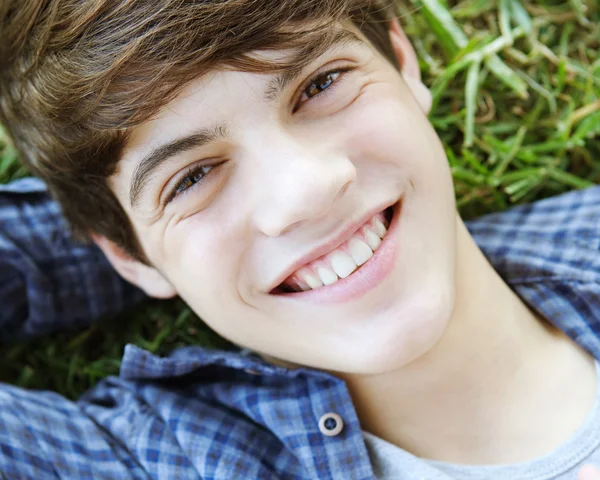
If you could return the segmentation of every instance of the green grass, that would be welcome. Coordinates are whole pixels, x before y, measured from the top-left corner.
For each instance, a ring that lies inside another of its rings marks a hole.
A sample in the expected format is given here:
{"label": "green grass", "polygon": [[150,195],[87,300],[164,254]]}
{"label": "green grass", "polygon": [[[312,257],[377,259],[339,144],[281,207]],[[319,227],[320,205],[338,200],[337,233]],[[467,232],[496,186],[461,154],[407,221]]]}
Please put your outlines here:
{"label": "green grass", "polygon": [[[595,0],[550,1],[526,3],[515,0],[476,0],[448,3],[438,0],[415,1],[402,3],[403,23],[418,52],[425,81],[432,89],[435,101],[431,119],[444,144],[455,180],[457,202],[463,217],[467,218],[600,183],[600,59],[598,55],[600,32],[600,14]],[[4,361],[0,368],[0,380],[32,388],[52,389],[74,399],[104,376],[117,373],[124,345],[131,342],[161,355],[181,345],[206,345],[226,348],[228,344],[213,333],[180,301],[148,303],[115,319],[105,319],[87,330],[64,332],[31,342],[0,347]],[[0,183],[27,175],[0,131]]]}

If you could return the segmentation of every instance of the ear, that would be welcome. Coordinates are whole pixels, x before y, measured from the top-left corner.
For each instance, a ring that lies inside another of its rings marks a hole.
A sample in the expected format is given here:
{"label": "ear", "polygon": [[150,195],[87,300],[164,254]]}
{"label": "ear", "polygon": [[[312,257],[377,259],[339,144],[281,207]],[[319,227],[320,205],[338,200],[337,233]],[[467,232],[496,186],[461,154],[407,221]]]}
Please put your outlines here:
{"label": "ear", "polygon": [[109,261],[115,269],[124,279],[138,287],[151,297],[164,299],[171,298],[177,295],[176,291],[169,281],[155,268],[146,265],[134,259],[113,242],[102,236],[98,236],[91,234],[93,240],[103,252]]}
{"label": "ear", "polygon": [[426,115],[430,113],[432,102],[431,91],[422,83],[418,60],[417,56],[413,47],[396,17],[390,23],[390,28],[389,33],[391,44],[398,59],[400,65],[403,78],[417,101]]}

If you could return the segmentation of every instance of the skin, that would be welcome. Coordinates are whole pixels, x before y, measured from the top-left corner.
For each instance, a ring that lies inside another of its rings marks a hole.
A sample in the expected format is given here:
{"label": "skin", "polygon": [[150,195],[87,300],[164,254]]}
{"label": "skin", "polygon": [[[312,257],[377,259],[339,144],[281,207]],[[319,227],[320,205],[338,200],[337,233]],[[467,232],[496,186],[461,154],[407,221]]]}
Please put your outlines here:
{"label": "skin", "polygon": [[585,465],[580,471],[579,473],[578,480],[600,480],[600,470],[590,465]]}
{"label": "skin", "polygon": [[[389,34],[402,67],[402,75],[370,45],[349,44],[330,51],[308,66],[299,80],[289,85],[280,97],[267,103],[261,96],[272,76],[223,69],[201,75],[153,119],[135,129],[110,185],[131,219],[152,267],[136,262],[106,238],[94,238],[122,276],[157,298],[179,295],[218,333],[239,345],[254,350],[273,362],[290,366],[303,365],[327,371],[345,380],[363,428],[421,457],[466,464],[516,463],[550,453],[580,427],[595,402],[596,376],[592,357],[524,304],[499,277],[473,241],[456,211],[451,175],[441,143],[426,117],[432,98],[420,79],[415,53],[397,22],[391,22]],[[324,305],[270,295],[271,282],[298,258],[326,241],[332,234],[381,203],[403,198],[398,254],[391,274],[378,287],[353,301]],[[129,184],[138,161],[157,144],[214,124],[225,124],[229,137],[175,157],[148,183],[136,209],[129,204]],[[189,165],[204,159],[224,161],[193,188],[162,208],[159,201]],[[303,93],[303,80],[336,67],[354,68],[339,76],[327,92],[308,99]]]}

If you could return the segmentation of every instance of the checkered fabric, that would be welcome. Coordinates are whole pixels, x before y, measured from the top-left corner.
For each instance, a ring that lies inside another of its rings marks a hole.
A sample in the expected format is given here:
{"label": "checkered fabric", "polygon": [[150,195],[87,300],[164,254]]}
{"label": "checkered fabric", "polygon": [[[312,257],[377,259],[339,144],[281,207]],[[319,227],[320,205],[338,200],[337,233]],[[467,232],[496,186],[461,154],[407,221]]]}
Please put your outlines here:
{"label": "checkered fabric", "polygon": [[[344,382],[311,368],[290,370],[268,364],[248,351],[227,352],[187,346],[161,358],[130,344],[126,348],[119,377],[107,377],[75,403],[51,392],[28,391],[0,383],[0,473],[6,479],[224,479],[373,479],[373,475],[359,422]],[[467,224],[479,246],[502,277],[529,305],[561,329],[596,358],[600,360],[600,187],[593,187],[480,218]],[[71,243],[54,202],[48,199],[40,182],[28,180],[0,189],[0,322],[3,334],[38,334],[70,324],[81,324],[129,304],[141,294],[119,280],[96,249]],[[344,428],[335,437],[322,434],[318,422],[327,411],[339,414]]]}
{"label": "checkered fabric", "polygon": [[5,185],[0,185],[0,306],[0,339],[32,337],[65,327],[85,325],[100,317],[121,311],[145,298],[142,292],[116,275],[99,248],[74,242],[60,213],[59,205],[48,198],[45,186],[39,179],[28,178]]}

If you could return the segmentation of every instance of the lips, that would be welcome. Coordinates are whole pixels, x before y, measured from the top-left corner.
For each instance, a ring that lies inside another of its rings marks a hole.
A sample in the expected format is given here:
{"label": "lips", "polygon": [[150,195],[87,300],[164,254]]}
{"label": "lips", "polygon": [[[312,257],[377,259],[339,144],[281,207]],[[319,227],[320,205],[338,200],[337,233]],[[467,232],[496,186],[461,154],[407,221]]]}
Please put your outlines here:
{"label": "lips", "polygon": [[[388,203],[379,209],[373,209],[359,221],[351,224],[330,240],[292,264],[280,277],[280,281],[269,293],[278,294],[303,291],[320,288],[323,284],[328,285],[336,281],[340,278],[344,278],[352,274],[368,261],[378,246],[392,217],[393,206]],[[366,249],[371,248],[371,254],[355,262],[351,269],[348,264],[352,263],[352,254],[359,240],[370,245],[362,245]],[[342,256],[347,256],[345,272],[337,272],[339,261]],[[310,285],[305,281],[309,280]]]}
{"label": "lips", "polygon": [[312,290],[335,283],[340,279],[346,278],[356,271],[374,255],[381,243],[387,231],[391,214],[387,218],[385,213],[381,211],[357,230],[350,239],[331,252],[304,266],[289,277],[281,284],[279,288],[292,292]]}

